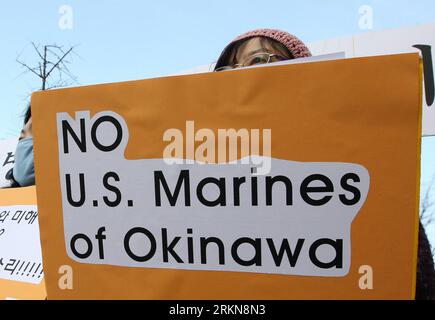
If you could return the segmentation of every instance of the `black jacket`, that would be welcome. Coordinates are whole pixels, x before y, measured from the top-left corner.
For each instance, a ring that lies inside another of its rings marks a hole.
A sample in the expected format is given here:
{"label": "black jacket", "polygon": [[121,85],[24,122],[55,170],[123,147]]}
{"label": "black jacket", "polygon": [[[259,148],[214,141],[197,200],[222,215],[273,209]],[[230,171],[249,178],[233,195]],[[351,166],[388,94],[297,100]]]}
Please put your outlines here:
{"label": "black jacket", "polygon": [[435,300],[435,274],[434,263],[430,245],[427,236],[423,227],[420,222],[419,231],[418,258],[417,263],[416,300]]}

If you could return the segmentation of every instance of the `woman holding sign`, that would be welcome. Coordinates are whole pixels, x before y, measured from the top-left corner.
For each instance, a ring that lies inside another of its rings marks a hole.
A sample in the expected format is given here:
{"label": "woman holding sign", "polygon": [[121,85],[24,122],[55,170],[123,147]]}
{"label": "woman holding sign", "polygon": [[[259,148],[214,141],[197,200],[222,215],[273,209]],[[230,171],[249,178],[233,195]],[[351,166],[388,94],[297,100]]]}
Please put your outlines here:
{"label": "woman holding sign", "polygon": [[[214,71],[223,71],[238,68],[294,59],[310,57],[311,55],[310,51],[304,43],[296,37],[284,31],[269,29],[257,29],[243,34],[239,36],[227,45],[221,54],[214,68]],[[417,270],[417,276],[416,299],[435,299],[435,273],[434,264],[429,242],[421,222],[419,225],[419,240]]]}

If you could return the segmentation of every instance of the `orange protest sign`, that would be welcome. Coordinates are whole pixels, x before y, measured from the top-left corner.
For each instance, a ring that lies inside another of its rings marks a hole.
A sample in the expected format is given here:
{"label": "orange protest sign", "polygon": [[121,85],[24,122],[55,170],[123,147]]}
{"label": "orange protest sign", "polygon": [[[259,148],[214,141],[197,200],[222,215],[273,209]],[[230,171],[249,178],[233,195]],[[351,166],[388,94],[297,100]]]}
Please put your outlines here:
{"label": "orange protest sign", "polygon": [[413,299],[415,291],[417,244],[419,164],[421,116],[420,60],[417,54],[399,55],[331,61],[144,80],[34,93],[32,103],[37,188],[47,292],[50,299]]}
{"label": "orange protest sign", "polygon": [[43,272],[36,203],[36,191],[35,187],[27,187],[29,188],[6,189],[0,190],[0,300],[8,299],[29,300],[42,300],[46,298],[45,284],[43,280]]}

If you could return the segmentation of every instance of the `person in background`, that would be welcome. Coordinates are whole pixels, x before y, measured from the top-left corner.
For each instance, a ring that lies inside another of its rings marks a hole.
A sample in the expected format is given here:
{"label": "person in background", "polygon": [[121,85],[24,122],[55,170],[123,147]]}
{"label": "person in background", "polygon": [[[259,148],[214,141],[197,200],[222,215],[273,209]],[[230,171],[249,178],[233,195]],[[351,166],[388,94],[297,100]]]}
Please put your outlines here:
{"label": "person in background", "polygon": [[14,157],[15,161],[13,169],[8,172],[7,177],[11,182],[11,187],[24,187],[36,185],[35,184],[34,159],[33,150],[32,125],[31,110],[30,104],[26,111],[24,118],[24,125],[19,137],[19,141],[17,145]]}
{"label": "person in background", "polygon": [[[310,51],[304,43],[295,36],[281,30],[269,29],[259,29],[247,32],[237,37],[226,46],[218,59],[214,69],[216,72],[238,68],[247,67],[274,62],[294,59],[310,57],[311,55]],[[423,226],[420,221],[419,228],[418,259],[417,264],[417,273],[416,300],[435,300],[435,271],[433,258],[429,242]]]}

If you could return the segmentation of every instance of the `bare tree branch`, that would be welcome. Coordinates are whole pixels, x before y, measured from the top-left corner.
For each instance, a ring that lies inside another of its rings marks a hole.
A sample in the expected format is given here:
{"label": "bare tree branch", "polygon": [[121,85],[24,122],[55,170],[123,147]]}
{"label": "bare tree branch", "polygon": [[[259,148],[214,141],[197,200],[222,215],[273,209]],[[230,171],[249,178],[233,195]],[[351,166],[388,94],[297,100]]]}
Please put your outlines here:
{"label": "bare tree branch", "polygon": [[46,77],[50,77],[49,76],[51,73],[62,61],[73,49],[73,47],[69,49],[62,57],[50,70],[47,74]]}
{"label": "bare tree branch", "polygon": [[34,49],[37,53],[41,59],[44,59],[42,55],[39,50],[39,46],[38,46],[33,42],[31,42],[32,45]]}
{"label": "bare tree branch", "polygon": [[[71,46],[68,50],[64,50],[63,47],[56,44],[45,45],[42,47],[34,42],[30,42],[39,60],[36,67],[31,66],[20,59],[21,54],[17,57],[16,61],[26,69],[24,73],[30,72],[38,77],[42,82],[41,89],[45,90],[53,88],[57,88],[71,84],[71,82],[65,81],[63,78],[64,75],[71,79],[74,83],[77,83],[77,77],[71,73],[68,67],[70,63],[68,56],[75,54],[74,50],[75,46]],[[58,78],[58,81],[53,81],[53,78]]]}
{"label": "bare tree branch", "polygon": [[42,78],[42,76],[35,71],[23,62],[22,62],[17,59],[16,62],[17,62],[22,65],[22,66],[26,68],[31,72],[38,76],[38,77]]}

